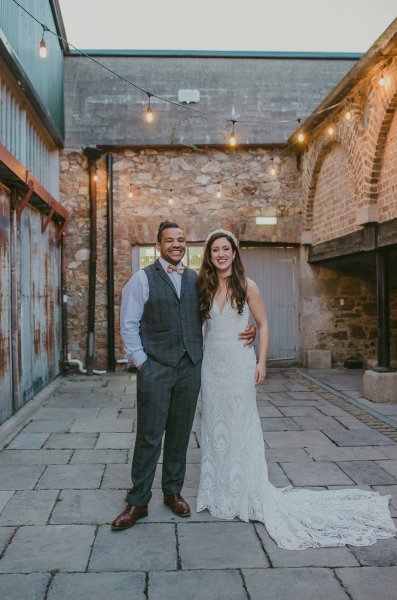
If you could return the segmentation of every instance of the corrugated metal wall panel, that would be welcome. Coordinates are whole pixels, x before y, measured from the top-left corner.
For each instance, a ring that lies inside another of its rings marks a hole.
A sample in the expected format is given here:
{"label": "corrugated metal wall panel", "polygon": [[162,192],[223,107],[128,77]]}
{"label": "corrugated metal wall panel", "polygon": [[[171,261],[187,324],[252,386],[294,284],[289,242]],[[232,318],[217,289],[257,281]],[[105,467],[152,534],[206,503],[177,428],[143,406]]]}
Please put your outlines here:
{"label": "corrugated metal wall panel", "polygon": [[54,179],[50,173],[49,169],[49,165],[53,163],[52,156],[54,152],[44,141],[37,130],[32,123],[28,116],[25,108],[20,105],[7,86],[5,81],[0,78],[0,141],[15,157],[20,162],[31,172],[50,193],[57,195],[58,189],[58,185],[54,185]]}
{"label": "corrugated metal wall panel", "polygon": [[44,233],[41,233],[42,216],[34,210],[25,209],[21,216],[20,230],[21,280],[21,354],[22,362],[21,405],[26,402],[55,376],[59,371],[59,361],[61,348],[60,319],[60,247],[56,240],[56,230],[54,225],[50,224]]}
{"label": "corrugated metal wall panel", "polygon": [[296,270],[295,252],[294,248],[274,247],[252,247],[241,249],[241,253],[248,277],[252,278],[258,285],[264,297],[270,324],[270,343],[268,359],[287,359],[296,360],[298,351],[298,294]]}
{"label": "corrugated metal wall panel", "polygon": [[[63,53],[58,40],[54,35],[47,33],[45,39],[48,52],[48,58],[44,60],[40,58],[38,53],[39,45],[42,35],[42,27],[10,0],[0,0],[0,27],[17,56],[20,63],[45,107],[60,131],[63,132]],[[42,23],[53,31],[57,31],[49,2],[41,0],[18,0],[22,5]]]}
{"label": "corrugated metal wall panel", "polygon": [[0,185],[0,424],[12,415],[12,374],[11,341],[11,280],[10,257],[10,203],[9,192]]}

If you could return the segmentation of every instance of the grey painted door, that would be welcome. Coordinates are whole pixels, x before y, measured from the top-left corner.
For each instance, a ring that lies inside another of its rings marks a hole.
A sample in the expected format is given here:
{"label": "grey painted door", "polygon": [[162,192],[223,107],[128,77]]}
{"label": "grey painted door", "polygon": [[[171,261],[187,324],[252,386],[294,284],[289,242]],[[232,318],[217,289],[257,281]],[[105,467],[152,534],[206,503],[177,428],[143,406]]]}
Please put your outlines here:
{"label": "grey painted door", "polygon": [[270,360],[288,359],[293,360],[297,359],[298,347],[298,306],[296,260],[294,248],[276,247],[242,247],[241,253],[248,277],[254,280],[258,285],[264,297],[270,325],[270,346],[268,356]]}

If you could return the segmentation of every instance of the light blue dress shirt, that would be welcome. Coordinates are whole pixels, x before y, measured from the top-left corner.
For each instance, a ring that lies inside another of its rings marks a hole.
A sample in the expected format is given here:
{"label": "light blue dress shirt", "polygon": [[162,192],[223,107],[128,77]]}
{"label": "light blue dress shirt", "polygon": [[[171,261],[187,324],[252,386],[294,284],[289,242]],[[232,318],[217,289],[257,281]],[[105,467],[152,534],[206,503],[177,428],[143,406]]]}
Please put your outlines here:
{"label": "light blue dress shirt", "polygon": [[[120,314],[120,329],[124,344],[125,353],[129,363],[138,366],[147,360],[147,356],[143,348],[141,338],[139,333],[140,323],[144,308],[149,296],[149,284],[145,271],[142,269],[133,274],[123,289]],[[169,263],[160,256],[159,261],[164,270],[170,278],[176,290],[178,297],[180,297],[182,274],[175,271],[168,273],[166,269]]]}

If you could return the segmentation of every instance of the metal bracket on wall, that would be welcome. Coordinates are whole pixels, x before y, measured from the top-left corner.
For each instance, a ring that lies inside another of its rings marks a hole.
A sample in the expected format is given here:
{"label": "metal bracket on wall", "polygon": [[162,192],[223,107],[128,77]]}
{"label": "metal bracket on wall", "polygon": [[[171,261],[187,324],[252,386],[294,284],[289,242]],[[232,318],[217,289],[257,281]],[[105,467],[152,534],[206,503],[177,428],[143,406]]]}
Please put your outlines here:
{"label": "metal bracket on wall", "polygon": [[30,179],[27,184],[28,186],[28,190],[24,198],[20,203],[17,210],[17,219],[19,219],[24,209],[27,205],[34,191],[34,182]]}
{"label": "metal bracket on wall", "polygon": [[55,212],[55,208],[51,208],[50,212],[48,215],[46,220],[42,222],[41,233],[44,233]]}
{"label": "metal bracket on wall", "polygon": [[69,221],[69,219],[65,219],[63,223],[58,232],[57,237],[57,241],[59,241],[64,233],[65,233],[65,231]]}

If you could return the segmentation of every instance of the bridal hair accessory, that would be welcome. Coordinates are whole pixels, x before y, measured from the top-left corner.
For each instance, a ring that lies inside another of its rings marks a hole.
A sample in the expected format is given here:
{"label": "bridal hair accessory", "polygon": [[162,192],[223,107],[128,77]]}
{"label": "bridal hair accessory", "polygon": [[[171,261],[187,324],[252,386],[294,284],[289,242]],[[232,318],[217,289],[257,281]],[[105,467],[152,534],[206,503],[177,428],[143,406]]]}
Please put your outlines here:
{"label": "bridal hair accessory", "polygon": [[230,231],[222,229],[218,229],[213,231],[206,237],[205,244],[206,247],[209,241],[214,235],[223,234],[223,235],[231,238],[234,242],[237,248],[239,245],[238,241],[234,234]]}
{"label": "bridal hair accessory", "polygon": [[176,266],[169,264],[168,264],[166,268],[167,273],[172,273],[173,271],[183,274],[185,267],[182,265]]}

